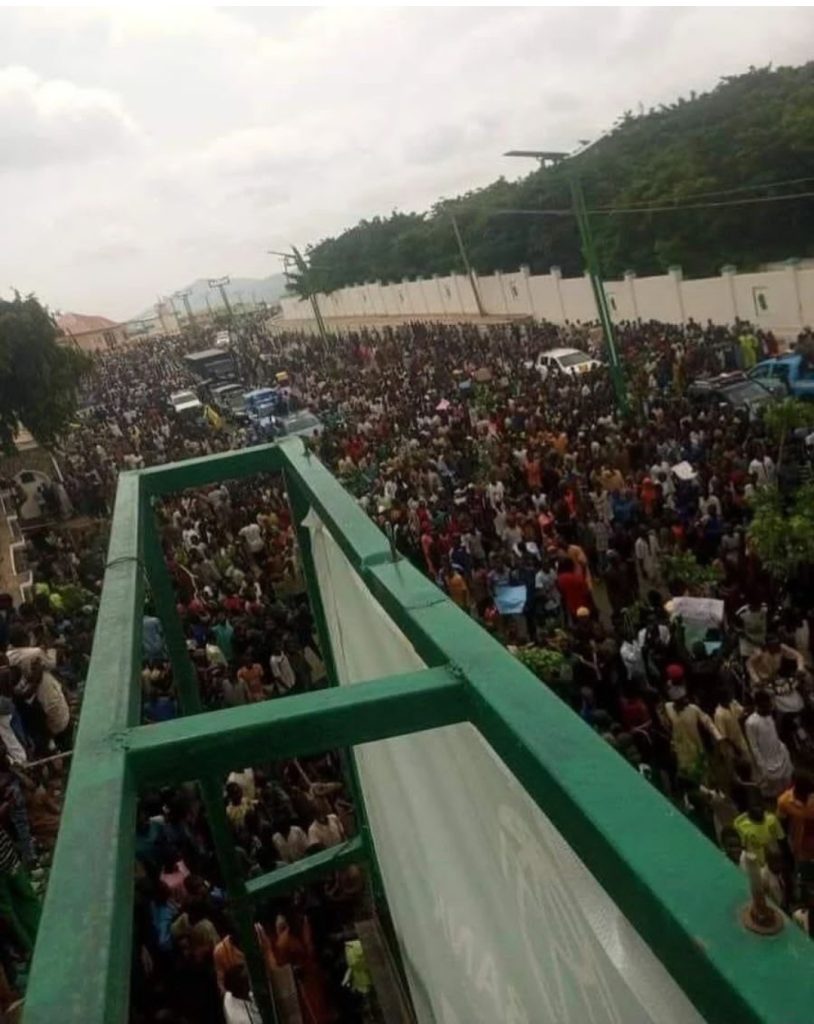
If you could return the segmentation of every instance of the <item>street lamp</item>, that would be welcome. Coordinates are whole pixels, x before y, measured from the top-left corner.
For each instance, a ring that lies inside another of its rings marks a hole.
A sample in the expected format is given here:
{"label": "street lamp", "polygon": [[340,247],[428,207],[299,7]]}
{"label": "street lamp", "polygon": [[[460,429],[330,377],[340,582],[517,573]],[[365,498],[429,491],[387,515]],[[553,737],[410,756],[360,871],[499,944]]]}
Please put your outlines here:
{"label": "street lamp", "polygon": [[[619,410],[623,413],[628,412],[629,404],[626,383],[615,340],[615,333],[603,284],[581,183],[577,173],[569,167],[565,167],[570,188],[573,214],[578,224],[584,260],[591,284],[609,358],[611,378]],[[601,136],[594,143],[584,143],[572,153],[536,150],[513,150],[503,154],[512,157],[533,158],[539,160],[541,167],[564,164],[583,154],[605,136]]]}

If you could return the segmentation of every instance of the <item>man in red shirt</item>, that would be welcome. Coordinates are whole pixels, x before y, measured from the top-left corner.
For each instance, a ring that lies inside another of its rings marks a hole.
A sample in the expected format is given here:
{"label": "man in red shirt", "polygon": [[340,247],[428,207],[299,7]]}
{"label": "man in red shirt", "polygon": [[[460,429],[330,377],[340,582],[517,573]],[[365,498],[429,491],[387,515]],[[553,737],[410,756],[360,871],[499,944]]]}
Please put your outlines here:
{"label": "man in red shirt", "polygon": [[560,561],[557,579],[557,585],[562,595],[564,603],[571,618],[575,619],[579,608],[585,607],[590,609],[593,605],[590,589],[582,572],[575,567],[574,563],[569,557]]}

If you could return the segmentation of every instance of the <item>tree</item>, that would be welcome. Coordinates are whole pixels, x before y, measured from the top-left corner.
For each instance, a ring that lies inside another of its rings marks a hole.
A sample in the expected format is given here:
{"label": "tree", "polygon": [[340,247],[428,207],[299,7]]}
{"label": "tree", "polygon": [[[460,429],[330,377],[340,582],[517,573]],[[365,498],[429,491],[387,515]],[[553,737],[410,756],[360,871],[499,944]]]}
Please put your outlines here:
{"label": "tree", "polygon": [[[814,203],[810,198],[740,205],[722,205],[738,199],[805,192],[814,154],[814,62],[795,68],[751,68],[745,74],[724,78],[711,92],[635,115],[625,112],[610,133],[570,165],[581,176],[589,209],[606,208],[591,219],[603,274],[615,277],[632,267],[640,274],[662,273],[675,263],[689,276],[713,276],[728,262],[747,270],[765,261],[814,255]],[[579,237],[572,218],[506,215],[508,209],[571,209],[566,169],[556,166],[537,170],[517,182],[500,179],[485,187],[451,199],[472,265],[478,272],[513,271],[525,263],[537,274],[558,264],[569,277],[582,273]],[[394,281],[462,269],[444,200],[425,212],[397,213],[362,221],[335,237],[308,247],[309,266],[319,267],[317,287],[324,292],[364,281]],[[685,209],[650,212],[645,207],[683,203]],[[637,208],[642,212],[615,215],[606,211]]]}
{"label": "tree", "polygon": [[777,471],[779,476],[782,465],[785,446],[789,435],[796,429],[814,427],[814,404],[791,397],[787,397],[781,401],[769,403],[764,411],[764,421],[768,432],[778,444]]}
{"label": "tree", "polygon": [[760,488],[752,500],[754,515],[748,530],[748,538],[766,570],[781,584],[787,584],[804,566],[814,564],[814,484],[806,484],[797,490],[787,508],[778,487]]}
{"label": "tree", "polygon": [[88,357],[76,350],[58,343],[59,330],[53,318],[33,295],[22,299],[18,293],[12,301],[0,300],[0,447],[7,452],[14,450],[14,438],[20,427],[25,427],[37,441],[43,444],[52,443],[65,429],[75,411],[78,384],[90,365]]}

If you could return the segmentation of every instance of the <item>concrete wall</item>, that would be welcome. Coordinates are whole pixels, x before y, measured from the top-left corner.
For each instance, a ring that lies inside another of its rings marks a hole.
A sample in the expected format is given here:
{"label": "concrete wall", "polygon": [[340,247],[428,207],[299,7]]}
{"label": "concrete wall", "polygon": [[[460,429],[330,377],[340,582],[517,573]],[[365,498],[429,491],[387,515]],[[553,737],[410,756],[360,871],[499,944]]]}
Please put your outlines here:
{"label": "concrete wall", "polygon": [[[790,338],[806,326],[814,326],[814,268],[791,261],[766,271],[740,274],[726,266],[719,276],[686,281],[677,266],[665,274],[640,278],[631,270],[621,279],[604,282],[612,317],[615,321],[642,319],[678,323],[691,319],[724,324],[732,322],[736,316]],[[387,283],[367,282],[318,297],[324,318],[361,318],[372,317],[428,318],[477,315],[477,302],[470,279],[464,275],[454,275]],[[490,316],[530,316],[559,323],[597,319],[593,290],[587,277],[562,278],[557,267],[544,275],[531,275],[525,267],[514,273],[483,275],[476,280],[483,311]],[[281,300],[284,321],[312,320],[311,303],[290,297]]]}

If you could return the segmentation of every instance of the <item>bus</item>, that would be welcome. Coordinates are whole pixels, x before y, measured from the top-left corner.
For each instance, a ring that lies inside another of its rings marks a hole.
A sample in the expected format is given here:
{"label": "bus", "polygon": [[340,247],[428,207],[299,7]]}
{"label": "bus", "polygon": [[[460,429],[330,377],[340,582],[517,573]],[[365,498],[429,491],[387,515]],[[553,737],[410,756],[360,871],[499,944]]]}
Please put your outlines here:
{"label": "bus", "polygon": [[217,380],[224,381],[233,380],[236,375],[236,367],[232,352],[227,349],[219,348],[212,348],[204,350],[188,353],[183,357],[185,363],[195,376],[202,380]]}

